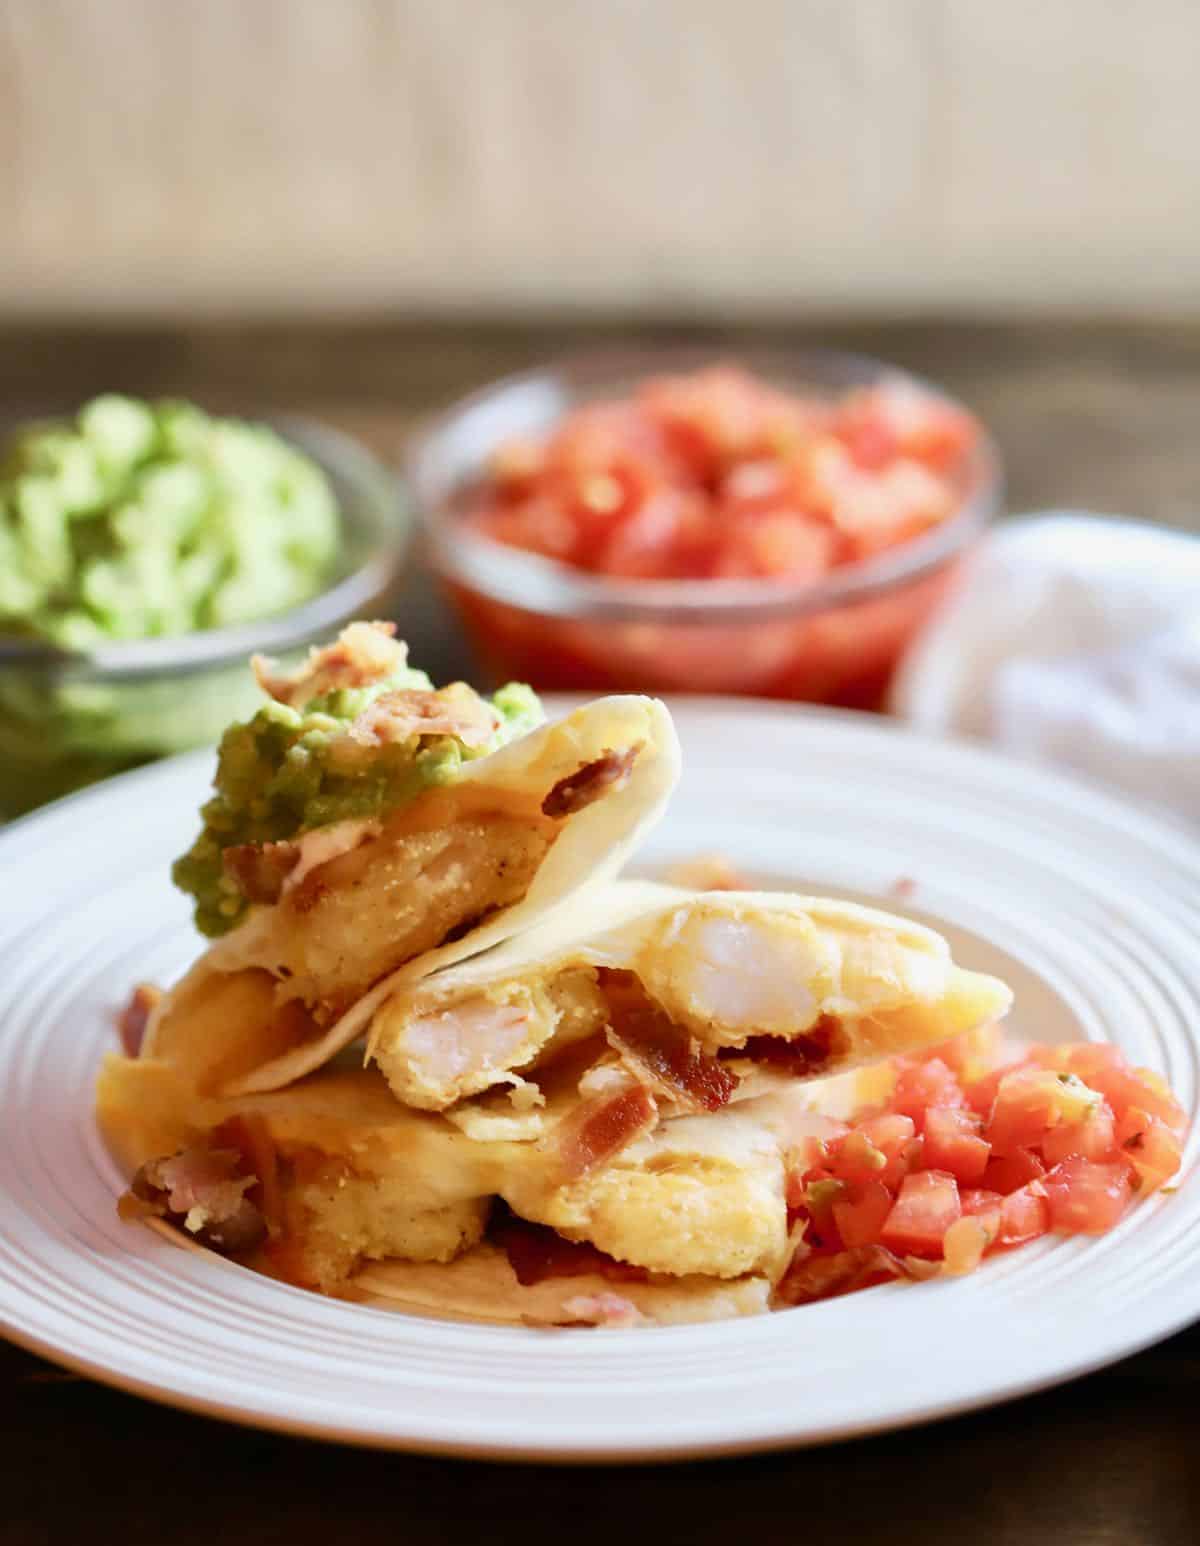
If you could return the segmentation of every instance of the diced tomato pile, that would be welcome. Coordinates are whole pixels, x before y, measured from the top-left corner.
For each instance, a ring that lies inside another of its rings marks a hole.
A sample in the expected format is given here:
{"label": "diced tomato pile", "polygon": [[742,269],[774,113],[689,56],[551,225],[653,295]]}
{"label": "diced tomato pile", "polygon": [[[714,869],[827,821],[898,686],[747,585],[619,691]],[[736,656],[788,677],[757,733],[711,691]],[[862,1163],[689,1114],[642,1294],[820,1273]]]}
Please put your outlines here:
{"label": "diced tomato pile", "polygon": [[815,578],[904,542],[948,518],[959,503],[963,461],[979,435],[973,419],[954,406],[898,379],[851,391],[835,401],[814,400],[781,390],[735,366],[717,366],[694,373],[646,380],[629,398],[586,404],[567,416],[546,439],[511,441],[494,452],[488,482],[467,500],[463,518],[499,541],[594,572],[628,578]]}
{"label": "diced tomato pile", "polygon": [[1132,1199],[1162,1186],[1179,1170],[1187,1116],[1162,1078],[1151,1071],[1132,1067],[1114,1046],[1095,1044],[1032,1047],[1016,1062],[981,1061],[978,1049],[952,1043],[925,1057],[896,1059],[894,1088],[887,1102],[798,1149],[788,1183],[788,1206],[803,1235],[779,1292],[785,1302],[802,1303],[898,1277],[969,1273],[986,1256],[1050,1234],[1102,1234],[1118,1223]]}

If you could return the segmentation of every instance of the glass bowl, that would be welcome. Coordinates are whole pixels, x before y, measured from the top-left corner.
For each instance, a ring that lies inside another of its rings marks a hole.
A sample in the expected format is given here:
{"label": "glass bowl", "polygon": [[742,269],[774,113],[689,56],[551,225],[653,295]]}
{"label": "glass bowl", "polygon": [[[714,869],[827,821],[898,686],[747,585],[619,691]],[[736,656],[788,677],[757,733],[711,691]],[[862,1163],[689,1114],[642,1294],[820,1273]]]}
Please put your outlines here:
{"label": "glass bowl", "polygon": [[[574,357],[498,381],[451,406],[415,443],[406,466],[410,488],[429,537],[430,556],[486,670],[495,680],[518,678],[546,690],[689,692],[751,695],[870,708],[880,708],[897,661],[953,581],[964,554],[999,507],[1002,485],[998,455],[983,428],[955,474],[961,493],[956,512],[939,526],[867,560],[845,565],[818,579],[616,579],[499,543],[455,516],[462,492],[484,475],[491,452],[511,437],[540,437],[576,405],[625,394],[650,375],[691,371],[720,361],[725,351],[690,347],[650,349]],[[962,406],[935,386],[875,360],[826,351],[769,352],[729,351],[729,359],[784,389],[824,397],[889,380],[904,383],[957,408]]]}
{"label": "glass bowl", "polygon": [[264,419],[321,467],[333,487],[343,526],[338,568],[325,590],[295,608],[245,624],[169,637],[117,642],[84,656],[66,653],[31,640],[0,637],[0,816],[12,817],[97,779],[167,754],[215,741],[230,722],[253,712],[262,700],[248,668],[248,656],[255,651],[283,656],[330,636],[348,621],[385,609],[408,548],[412,526],[394,477],[357,442],[327,427],[299,418]]}

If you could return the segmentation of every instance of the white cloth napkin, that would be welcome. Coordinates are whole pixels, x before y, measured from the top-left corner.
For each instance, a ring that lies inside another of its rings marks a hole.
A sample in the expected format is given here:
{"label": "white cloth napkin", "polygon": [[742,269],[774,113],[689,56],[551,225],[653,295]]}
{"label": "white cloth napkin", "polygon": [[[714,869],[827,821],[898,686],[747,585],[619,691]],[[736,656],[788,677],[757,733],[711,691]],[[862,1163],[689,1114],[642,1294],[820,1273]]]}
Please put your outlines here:
{"label": "white cloth napkin", "polygon": [[1054,762],[1200,821],[1200,539],[1139,523],[1060,513],[1027,517],[997,528],[978,551],[962,587],[905,658],[892,691],[892,711],[920,728],[982,736],[1017,754]]}

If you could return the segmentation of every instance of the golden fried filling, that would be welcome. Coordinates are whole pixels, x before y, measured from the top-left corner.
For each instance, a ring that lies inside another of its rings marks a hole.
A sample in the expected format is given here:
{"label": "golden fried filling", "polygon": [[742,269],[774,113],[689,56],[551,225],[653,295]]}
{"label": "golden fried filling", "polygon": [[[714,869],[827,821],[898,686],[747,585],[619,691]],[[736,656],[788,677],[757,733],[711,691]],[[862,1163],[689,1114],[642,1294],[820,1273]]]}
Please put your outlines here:
{"label": "golden fried filling", "polygon": [[556,835],[552,823],[497,813],[415,831],[384,831],[311,872],[270,911],[271,931],[262,948],[264,964],[287,981],[287,996],[342,1009],[395,968],[437,946],[490,913],[522,899]]}
{"label": "golden fried filling", "polygon": [[556,963],[524,962],[491,977],[469,966],[401,987],[373,1013],[367,1053],[381,1068],[398,1099],[424,1109],[445,1109],[492,1086],[536,1077],[542,1063],[582,1036],[603,1031],[615,1056],[664,1099],[685,1110],[716,1110],[740,1090],[748,1065],[793,1078],[810,1078],[946,1039],[1005,1011],[1009,995],[999,982],[955,967],[943,942],[923,929],[904,933],[859,910],[784,909],[699,897],[588,944],[567,948]]}
{"label": "golden fried filling", "polygon": [[256,964],[229,971],[201,969],[175,989],[155,1028],[154,1053],[189,1071],[198,1089],[208,1094],[317,1037],[375,983],[411,958],[443,943],[491,912],[521,900],[556,835],[551,825],[498,814],[407,833],[384,832],[311,871],[292,892],[259,914],[250,946]]}
{"label": "golden fried filling", "polygon": [[[447,1262],[484,1239],[490,1216],[527,1222],[643,1273],[730,1279],[770,1271],[786,1244],[785,1140],[752,1110],[663,1121],[645,1097],[635,1122],[620,1074],[597,1080],[590,1049],[582,1047],[547,1084],[547,1103],[511,1125],[512,1136],[472,1137],[469,1122],[403,1108],[375,1070],[326,1068],[284,1091],[223,1101],[200,1097],[168,1066],[154,1060],[109,1059],[99,1085],[99,1118],[113,1148],[136,1178],[122,1206],[126,1215],[163,1217],[199,1241],[303,1286],[336,1293],[371,1261]],[[586,1134],[589,1124],[608,1134],[609,1150]]]}

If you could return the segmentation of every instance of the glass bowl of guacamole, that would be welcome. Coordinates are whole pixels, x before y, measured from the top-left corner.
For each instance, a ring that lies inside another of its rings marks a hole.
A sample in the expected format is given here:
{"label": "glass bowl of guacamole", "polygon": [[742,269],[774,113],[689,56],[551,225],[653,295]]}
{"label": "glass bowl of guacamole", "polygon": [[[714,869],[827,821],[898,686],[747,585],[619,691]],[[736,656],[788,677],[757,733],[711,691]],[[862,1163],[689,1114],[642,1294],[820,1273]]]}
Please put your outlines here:
{"label": "glass bowl of guacamole", "polygon": [[253,711],[259,698],[244,661],[254,651],[287,657],[355,618],[385,611],[412,533],[396,480],[359,444],[324,426],[296,419],[255,422],[210,414],[191,403],[106,395],[92,399],[74,414],[22,423],[0,433],[0,816],[14,816],[101,777],[172,752],[215,741],[228,723]]}

